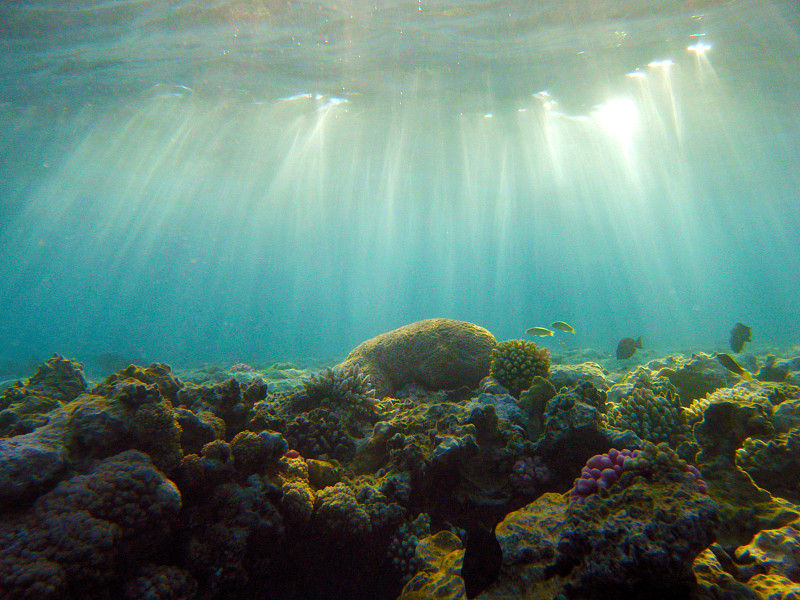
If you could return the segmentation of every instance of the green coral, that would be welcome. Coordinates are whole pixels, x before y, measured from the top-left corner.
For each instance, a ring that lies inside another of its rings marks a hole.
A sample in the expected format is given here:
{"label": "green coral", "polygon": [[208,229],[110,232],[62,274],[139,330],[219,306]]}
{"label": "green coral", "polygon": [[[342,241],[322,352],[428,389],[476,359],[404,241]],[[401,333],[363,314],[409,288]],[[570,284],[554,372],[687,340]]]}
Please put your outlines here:
{"label": "green coral", "polygon": [[536,376],[533,380],[531,386],[520,394],[519,401],[520,408],[527,417],[527,431],[528,435],[531,440],[537,440],[544,431],[544,412],[548,401],[557,395],[557,391],[550,381],[542,377]]}
{"label": "green coral", "polygon": [[630,393],[622,398],[620,402],[612,406],[607,414],[608,426],[621,430],[631,430],[642,439],[655,443],[665,442],[675,448],[690,438],[690,431],[683,409],[677,396],[668,391],[666,396],[657,395],[651,388],[636,385]]}
{"label": "green coral", "polygon": [[550,354],[548,350],[540,347],[533,343],[521,340],[509,340],[498,344],[491,350],[491,358],[490,375],[502,385],[507,388],[512,395],[518,398],[521,392],[530,387],[535,377],[547,377],[550,364]]}

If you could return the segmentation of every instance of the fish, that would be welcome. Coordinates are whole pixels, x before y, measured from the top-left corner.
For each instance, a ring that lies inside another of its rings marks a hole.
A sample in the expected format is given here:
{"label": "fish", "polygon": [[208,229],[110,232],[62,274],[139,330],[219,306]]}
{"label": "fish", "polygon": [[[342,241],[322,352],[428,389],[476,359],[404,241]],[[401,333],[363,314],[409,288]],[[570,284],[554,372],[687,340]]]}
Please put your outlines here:
{"label": "fish", "polygon": [[552,322],[551,327],[555,330],[557,330],[569,333],[575,334],[576,332],[574,328],[566,322],[562,321],[557,321],[553,323]]}
{"label": "fish", "polygon": [[534,336],[552,336],[554,335],[553,331],[543,327],[534,327],[527,329],[525,333]]}
{"label": "fish", "polygon": [[723,353],[715,353],[715,356],[720,363],[728,370],[733,373],[738,375],[747,381],[752,383],[753,379],[752,374],[739,365],[730,355]]}
{"label": "fish", "polygon": [[745,342],[751,341],[751,327],[748,326],[740,322],[737,322],[730,332],[730,348],[736,353],[742,352]]}
{"label": "fish", "polygon": [[494,526],[491,530],[479,525],[475,528],[467,531],[461,574],[463,580],[467,598],[473,598],[498,579],[503,562],[503,554],[502,549],[496,537]]}
{"label": "fish", "polygon": [[618,344],[616,354],[617,359],[622,360],[630,358],[635,354],[637,348],[642,349],[643,348],[641,335],[637,340],[630,338],[623,338]]}

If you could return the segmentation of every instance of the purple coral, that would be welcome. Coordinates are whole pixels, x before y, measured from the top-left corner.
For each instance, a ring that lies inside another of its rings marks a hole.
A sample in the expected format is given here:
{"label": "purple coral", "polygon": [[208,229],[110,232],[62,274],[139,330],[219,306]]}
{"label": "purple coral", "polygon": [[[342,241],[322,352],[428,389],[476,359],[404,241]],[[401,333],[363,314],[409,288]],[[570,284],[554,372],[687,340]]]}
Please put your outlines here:
{"label": "purple coral", "polygon": [[515,462],[512,468],[510,476],[510,480],[515,489],[525,495],[532,496],[536,494],[539,487],[549,481],[551,475],[549,470],[539,455],[534,457],[525,457]]}
{"label": "purple coral", "polygon": [[[570,502],[583,502],[587,497],[596,492],[601,488],[607,488],[617,481],[630,462],[639,456],[640,450],[619,450],[612,448],[608,453],[592,456],[583,468],[580,477],[574,480],[574,484],[570,491]],[[691,465],[684,465],[683,470],[686,474],[690,474],[694,479],[698,490],[703,494],[707,494],[708,488],[698,469]]]}
{"label": "purple coral", "polygon": [[696,485],[698,489],[702,494],[706,494],[708,492],[708,488],[706,482],[702,479],[702,475],[696,467],[692,465],[686,465],[684,468],[684,472],[690,474],[694,477]]}
{"label": "purple coral", "polygon": [[590,495],[597,492],[601,488],[608,488],[618,479],[624,469],[625,463],[637,457],[639,453],[638,449],[632,451],[627,449],[619,450],[612,448],[608,453],[592,456],[583,468],[581,476],[574,481],[574,485],[570,492],[570,502],[582,502]]}

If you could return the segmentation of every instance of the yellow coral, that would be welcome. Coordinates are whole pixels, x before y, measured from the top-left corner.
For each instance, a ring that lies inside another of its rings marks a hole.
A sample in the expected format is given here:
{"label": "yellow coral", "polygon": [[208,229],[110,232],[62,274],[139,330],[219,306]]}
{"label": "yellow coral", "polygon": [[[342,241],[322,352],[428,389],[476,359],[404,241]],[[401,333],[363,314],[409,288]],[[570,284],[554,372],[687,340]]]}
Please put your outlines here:
{"label": "yellow coral", "polygon": [[265,461],[266,455],[265,450],[259,435],[250,431],[242,431],[235,436],[230,442],[231,450],[236,468],[245,473],[250,474],[258,471]]}
{"label": "yellow coral", "polygon": [[369,515],[357,501],[353,489],[342,482],[326,487],[317,494],[317,505],[316,519],[327,533],[333,537],[348,536],[367,536],[371,531],[371,523]]}
{"label": "yellow coral", "polygon": [[283,482],[282,489],[281,507],[283,515],[291,522],[300,523],[304,523],[309,521],[313,512],[314,500],[314,493],[307,481],[298,479]]}
{"label": "yellow coral", "polygon": [[508,389],[513,396],[518,397],[523,390],[528,389],[536,376],[547,377],[550,364],[550,354],[548,350],[539,347],[534,343],[522,340],[509,340],[498,344],[491,351],[490,375],[502,385]]}
{"label": "yellow coral", "polygon": [[702,398],[695,399],[685,411],[686,419],[690,426],[702,420],[705,409],[711,404],[717,402],[729,401],[741,404],[769,404],[769,400],[762,390],[753,390],[743,387],[738,386],[730,388],[720,388]]}

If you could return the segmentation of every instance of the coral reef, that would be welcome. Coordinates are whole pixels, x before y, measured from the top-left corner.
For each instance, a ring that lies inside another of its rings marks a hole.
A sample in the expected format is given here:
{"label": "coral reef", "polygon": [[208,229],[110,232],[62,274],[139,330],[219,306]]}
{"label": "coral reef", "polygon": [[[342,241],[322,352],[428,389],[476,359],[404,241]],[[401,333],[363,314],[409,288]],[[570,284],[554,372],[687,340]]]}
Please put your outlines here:
{"label": "coral reef", "polygon": [[611,382],[609,379],[609,372],[598,363],[590,362],[574,365],[551,365],[549,370],[547,376],[552,385],[558,390],[564,387],[571,388],[585,381],[590,383],[595,387],[602,390],[608,390],[611,386]]}
{"label": "coral reef", "polygon": [[543,377],[537,376],[533,378],[530,386],[519,395],[519,403],[520,407],[526,415],[527,419],[527,433],[531,440],[537,440],[544,430],[544,416],[546,405],[556,394],[557,390],[549,380]]}
{"label": "coral reef", "polygon": [[605,423],[606,393],[587,382],[583,382],[571,390],[564,390],[547,402],[544,418],[544,435],[535,443],[533,451],[542,458],[552,474],[550,485],[552,489],[561,489],[565,491],[570,487],[575,472],[579,472],[589,456],[602,453],[613,447],[637,448],[643,443],[634,433],[606,428]]}
{"label": "coral reef", "polygon": [[794,428],[787,433],[779,434],[766,440],[758,437],[750,437],[744,440],[742,447],[736,451],[736,465],[747,472],[759,486],[769,491],[773,494],[795,501],[800,501],[800,429]]}
{"label": "coral reef", "polygon": [[398,575],[404,585],[418,571],[423,567],[416,558],[416,549],[420,539],[430,535],[430,516],[422,512],[416,519],[402,524],[392,538],[388,548],[388,555],[393,569]]}
{"label": "coral reef", "polygon": [[719,542],[725,546],[736,546],[744,543],[760,530],[780,527],[800,516],[800,509],[756,486],[753,481],[736,463],[736,452],[747,437],[771,434],[774,430],[765,407],[758,403],[742,403],[727,401],[711,403],[703,412],[703,420],[694,426],[694,436],[700,448],[695,464],[704,475],[709,487],[709,493],[719,505],[722,521],[719,533]]}
{"label": "coral reef", "polygon": [[551,473],[540,456],[533,457],[524,457],[515,462],[512,468],[510,476],[510,481],[513,487],[520,493],[526,496],[533,496],[537,495],[538,491],[544,488],[551,478]]}
{"label": "coral reef", "polygon": [[547,349],[541,348],[531,342],[520,340],[509,340],[498,344],[491,351],[490,375],[503,386],[508,389],[512,396],[519,398],[521,392],[529,388],[535,377],[547,377],[550,364],[550,354]]}
{"label": "coral reef", "polygon": [[122,585],[125,573],[118,565],[134,564],[168,539],[181,507],[181,496],[176,486],[155,469],[147,456],[133,450],[102,460],[90,473],[73,477],[38,498],[31,511],[20,519],[0,519],[0,595],[4,598],[65,598],[88,594],[100,598]]}
{"label": "coral reef", "polygon": [[301,414],[287,424],[286,429],[286,438],[291,448],[296,449],[302,456],[312,458],[335,459],[345,463],[354,457],[356,445],[355,440],[349,435],[346,427],[338,417],[325,409],[316,409],[309,413]]}
{"label": "coral reef", "polygon": [[[546,351],[514,340],[497,345],[484,329],[456,321],[431,319],[365,341],[345,362],[328,369],[290,365],[205,367],[177,376],[168,365],[127,366],[93,387],[86,382],[80,364],[54,355],[28,381],[5,388],[0,400],[0,597],[17,599],[141,598],[392,600],[396,598],[476,598],[697,600],[791,598],[798,593],[800,466],[800,388],[787,381],[742,381],[707,355],[664,358],[625,372],[605,372],[603,353],[565,351],[564,355],[600,362],[547,367]],[[773,360],[768,379],[797,372],[795,360]],[[757,357],[741,358],[751,371]]]}
{"label": "coral reef", "polygon": [[657,373],[657,377],[666,377],[677,389],[682,402],[686,405],[695,399],[703,397],[719,388],[728,387],[737,382],[739,377],[726,369],[713,356],[702,353],[693,354],[691,359],[678,359],[672,365],[661,368]]}
{"label": "coral reef", "polygon": [[[619,450],[612,448],[609,452],[591,457],[582,470],[579,478],[575,479],[574,484],[569,493],[571,502],[584,502],[590,495],[598,493],[602,489],[607,489],[620,479],[626,470],[631,471],[637,463],[640,454],[639,450],[632,450],[625,449]],[[691,465],[682,464],[682,469],[685,474],[694,478],[698,491],[703,494],[707,493],[708,489],[697,468]]]}
{"label": "coral reef", "polygon": [[83,373],[83,365],[75,361],[67,359],[55,353],[50,359],[40,365],[34,374],[23,384],[19,383],[5,390],[0,397],[0,409],[6,408],[13,404],[17,404],[32,396],[50,399],[59,403],[69,402],[87,390],[87,383]]}

